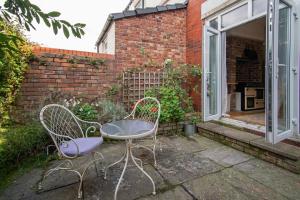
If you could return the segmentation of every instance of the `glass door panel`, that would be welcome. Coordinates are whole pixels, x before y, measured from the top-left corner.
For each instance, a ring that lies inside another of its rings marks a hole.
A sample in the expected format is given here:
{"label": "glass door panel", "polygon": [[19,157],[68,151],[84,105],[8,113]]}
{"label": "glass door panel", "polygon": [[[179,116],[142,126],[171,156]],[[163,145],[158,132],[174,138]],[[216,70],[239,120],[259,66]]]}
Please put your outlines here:
{"label": "glass door panel", "polygon": [[277,109],[278,123],[278,135],[290,129],[290,110],[289,106],[290,98],[289,90],[290,86],[290,50],[291,46],[290,41],[290,8],[281,4],[279,7],[279,14],[278,37],[278,103]]}
{"label": "glass door panel", "polygon": [[291,78],[291,69],[290,65],[291,59],[291,7],[280,0],[268,0],[267,32],[267,67],[266,71],[267,77],[266,81],[267,97],[266,96],[267,102],[267,130],[266,137],[268,141],[274,144],[292,135],[291,126]]}
{"label": "glass door panel", "polygon": [[220,35],[218,31],[214,29],[209,27],[205,27],[204,38],[204,48],[203,52],[204,56],[203,79],[203,87],[204,85],[203,94],[204,99],[203,106],[204,120],[206,121],[219,118],[221,116],[220,111],[221,106],[220,97],[220,54],[219,49]]}
{"label": "glass door panel", "polygon": [[209,109],[209,115],[216,115],[217,113],[217,95],[218,87],[217,83],[218,67],[218,56],[217,49],[218,35],[211,33],[209,33],[209,59],[209,64],[208,66],[209,68],[207,80],[207,94]]}

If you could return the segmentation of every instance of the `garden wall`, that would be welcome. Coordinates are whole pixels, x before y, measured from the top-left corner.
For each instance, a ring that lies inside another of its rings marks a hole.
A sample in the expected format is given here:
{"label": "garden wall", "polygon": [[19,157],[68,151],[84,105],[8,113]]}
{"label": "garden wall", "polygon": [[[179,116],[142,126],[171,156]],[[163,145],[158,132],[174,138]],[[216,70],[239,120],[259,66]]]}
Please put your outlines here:
{"label": "garden wall", "polygon": [[73,97],[73,96],[87,100],[105,98],[107,93],[113,85],[117,83],[117,79],[120,74],[114,64],[114,58],[112,55],[78,51],[38,47],[33,48],[34,56],[31,61],[30,68],[26,73],[25,79],[22,85],[16,104],[14,111],[22,111],[22,113],[31,113],[40,109],[43,104],[54,102],[59,98],[63,98],[64,96]]}

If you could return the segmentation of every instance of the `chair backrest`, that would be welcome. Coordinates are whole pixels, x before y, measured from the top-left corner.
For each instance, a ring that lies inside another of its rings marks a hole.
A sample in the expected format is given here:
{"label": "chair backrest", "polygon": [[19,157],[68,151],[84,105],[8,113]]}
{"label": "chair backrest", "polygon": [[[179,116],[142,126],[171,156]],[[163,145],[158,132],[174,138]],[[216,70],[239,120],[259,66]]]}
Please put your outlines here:
{"label": "chair backrest", "polygon": [[132,114],[133,118],[136,119],[140,119],[154,123],[156,128],[158,127],[159,119],[160,118],[161,106],[159,102],[156,98],[150,97],[145,97],[145,98],[138,100],[134,107]]}
{"label": "chair backrest", "polygon": [[81,137],[85,137],[82,129],[76,117],[70,110],[65,107],[61,105],[55,104],[49,104],[42,108],[41,112],[40,113],[40,120],[42,124],[48,132],[51,137],[53,140],[59,152],[61,153],[59,148],[61,144],[67,141]]}

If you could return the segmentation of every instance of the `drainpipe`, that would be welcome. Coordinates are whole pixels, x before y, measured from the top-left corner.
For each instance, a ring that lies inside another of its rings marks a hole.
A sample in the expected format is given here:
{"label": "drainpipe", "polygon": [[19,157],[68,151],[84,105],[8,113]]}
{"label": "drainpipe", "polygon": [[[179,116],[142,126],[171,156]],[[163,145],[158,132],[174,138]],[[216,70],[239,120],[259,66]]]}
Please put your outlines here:
{"label": "drainpipe", "polygon": [[142,9],[146,8],[145,7],[145,0],[142,0]]}

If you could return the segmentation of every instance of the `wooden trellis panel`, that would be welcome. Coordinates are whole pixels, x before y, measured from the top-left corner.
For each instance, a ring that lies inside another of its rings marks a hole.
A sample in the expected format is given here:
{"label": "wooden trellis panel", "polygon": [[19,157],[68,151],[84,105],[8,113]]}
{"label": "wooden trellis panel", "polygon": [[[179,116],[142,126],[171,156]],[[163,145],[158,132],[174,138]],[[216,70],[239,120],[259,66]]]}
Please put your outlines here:
{"label": "wooden trellis panel", "polygon": [[164,82],[166,74],[163,72],[124,72],[123,75],[123,102],[125,106],[129,109],[136,101],[144,97],[146,91],[151,88],[158,87],[164,84]]}

